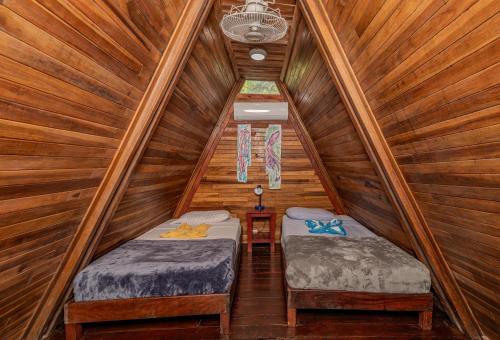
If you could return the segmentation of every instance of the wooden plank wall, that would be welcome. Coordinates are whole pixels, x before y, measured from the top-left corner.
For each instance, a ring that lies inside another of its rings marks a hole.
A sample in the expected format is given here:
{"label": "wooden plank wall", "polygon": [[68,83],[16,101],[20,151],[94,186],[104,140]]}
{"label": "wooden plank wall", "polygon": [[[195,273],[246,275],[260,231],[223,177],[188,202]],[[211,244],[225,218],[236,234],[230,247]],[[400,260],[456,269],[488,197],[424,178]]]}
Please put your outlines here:
{"label": "wooden plank wall", "polygon": [[170,101],[142,159],[133,175],[127,191],[103,237],[97,251],[97,256],[138,235],[171,217],[208,139],[217,121],[228,96],[236,81],[229,58],[226,52],[214,11],[208,18]]}
{"label": "wooden plank wall", "polygon": [[0,10],[0,333],[3,339],[18,339],[59,263],[73,234],[90,202],[140,100],[184,5],[184,1],[134,1],[122,2],[65,0],[61,1],[27,1],[7,0],[1,2]]}
{"label": "wooden plank wall", "polygon": [[[266,121],[236,122],[231,119],[211,160],[207,171],[203,176],[200,186],[193,198],[189,210],[226,209],[241,220],[243,229],[242,238],[246,243],[246,212],[253,209],[258,202],[258,197],[252,192],[256,185],[260,184],[264,187],[263,203],[266,207],[273,208],[277,211],[276,241],[280,239],[281,231],[281,219],[286,209],[291,206],[318,207],[333,210],[332,206],[319,179],[316,175],[292,125],[287,121]],[[280,190],[269,190],[267,177],[264,164],[265,154],[264,142],[265,132],[269,124],[282,124],[282,185]],[[248,170],[248,183],[238,183],[236,179],[237,137],[237,124],[252,124],[252,163]],[[255,227],[261,231],[267,229],[267,224],[256,222]]]}
{"label": "wooden plank wall", "polygon": [[298,23],[295,43],[285,81],[305,125],[349,214],[363,224],[406,249],[411,249],[409,242],[399,222],[380,180],[373,167],[341,100],[304,19]]}
{"label": "wooden plank wall", "polygon": [[498,298],[500,283],[500,195],[500,2],[487,0],[437,1],[357,1],[323,0],[327,10],[353,68],[387,140],[438,242],[485,334],[494,339],[500,327],[500,306]]}

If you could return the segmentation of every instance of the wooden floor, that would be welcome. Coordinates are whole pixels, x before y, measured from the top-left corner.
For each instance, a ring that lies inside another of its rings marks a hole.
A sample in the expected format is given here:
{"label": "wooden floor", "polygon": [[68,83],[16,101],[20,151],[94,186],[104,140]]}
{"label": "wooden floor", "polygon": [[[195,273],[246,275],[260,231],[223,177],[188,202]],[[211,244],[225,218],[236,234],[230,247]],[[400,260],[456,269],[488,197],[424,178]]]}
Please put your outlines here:
{"label": "wooden floor", "polygon": [[[286,322],[281,260],[281,250],[278,246],[275,254],[271,255],[267,246],[254,246],[253,255],[249,255],[245,248],[242,253],[238,287],[232,311],[232,333],[229,339],[325,339],[330,338],[341,339],[364,338],[403,339],[463,339],[460,333],[452,327],[442,314],[437,313],[432,332],[422,332],[417,325],[417,313],[348,312],[344,311],[301,311],[298,315],[298,326],[295,330],[287,328]],[[85,328],[85,339],[219,339],[218,317],[194,317],[154,321],[147,321],[90,325]]]}

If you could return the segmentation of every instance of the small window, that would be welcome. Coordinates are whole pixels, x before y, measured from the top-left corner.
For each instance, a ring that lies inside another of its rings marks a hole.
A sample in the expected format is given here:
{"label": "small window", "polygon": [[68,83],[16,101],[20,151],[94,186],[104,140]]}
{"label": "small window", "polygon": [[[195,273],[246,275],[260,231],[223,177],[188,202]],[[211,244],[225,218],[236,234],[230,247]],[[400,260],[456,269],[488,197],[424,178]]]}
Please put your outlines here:
{"label": "small window", "polygon": [[262,81],[250,80],[246,80],[244,83],[240,93],[245,94],[267,94],[278,95],[280,94],[276,84],[274,81]]}

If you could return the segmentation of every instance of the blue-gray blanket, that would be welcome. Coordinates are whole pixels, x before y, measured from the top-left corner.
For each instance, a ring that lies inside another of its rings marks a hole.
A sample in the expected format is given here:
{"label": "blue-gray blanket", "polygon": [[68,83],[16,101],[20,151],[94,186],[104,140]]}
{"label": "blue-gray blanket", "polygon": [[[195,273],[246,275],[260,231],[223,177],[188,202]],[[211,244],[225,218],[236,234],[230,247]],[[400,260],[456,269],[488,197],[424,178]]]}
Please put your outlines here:
{"label": "blue-gray blanket", "polygon": [[89,265],[76,276],[73,283],[75,301],[84,301],[151,297],[224,293],[228,292],[235,277],[236,241],[229,239],[212,239],[208,240],[163,240],[159,241],[151,240],[133,240],[126,243],[101,257]]}

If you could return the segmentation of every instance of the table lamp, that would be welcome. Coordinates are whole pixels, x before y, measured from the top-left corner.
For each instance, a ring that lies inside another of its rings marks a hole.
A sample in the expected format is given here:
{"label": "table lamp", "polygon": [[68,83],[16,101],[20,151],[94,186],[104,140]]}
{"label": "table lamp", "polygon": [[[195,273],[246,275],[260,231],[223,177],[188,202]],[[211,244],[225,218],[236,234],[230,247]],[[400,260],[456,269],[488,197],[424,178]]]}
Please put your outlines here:
{"label": "table lamp", "polygon": [[260,211],[264,210],[265,207],[262,204],[262,199],[263,189],[261,185],[257,185],[254,190],[254,192],[259,198],[259,204],[254,208],[258,211]]}

